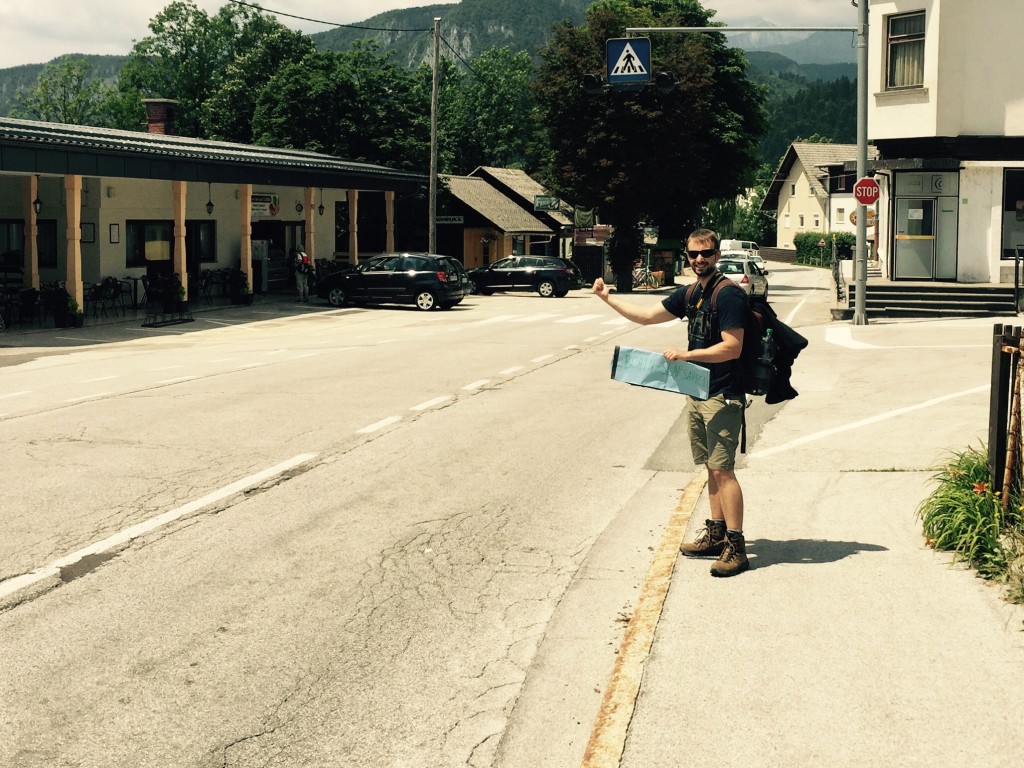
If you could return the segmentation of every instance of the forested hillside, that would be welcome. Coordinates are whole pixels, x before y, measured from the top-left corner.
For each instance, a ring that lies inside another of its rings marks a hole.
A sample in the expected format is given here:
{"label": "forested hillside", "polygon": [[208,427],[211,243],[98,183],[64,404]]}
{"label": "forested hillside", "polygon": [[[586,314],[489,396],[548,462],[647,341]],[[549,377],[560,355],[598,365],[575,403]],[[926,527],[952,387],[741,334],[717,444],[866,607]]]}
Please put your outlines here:
{"label": "forested hillside", "polygon": [[450,46],[461,57],[468,60],[491,48],[507,46],[516,51],[525,51],[534,57],[538,48],[548,40],[552,23],[567,19],[578,25],[583,23],[591,0],[516,0],[515,4],[501,0],[463,0],[455,5],[436,5],[386,12],[371,18],[357,26],[377,29],[339,28],[311,35],[319,50],[348,50],[357,40],[371,40],[394,52],[400,65],[414,67],[430,59],[432,48],[432,36],[426,30],[432,30],[434,17],[441,17],[441,36],[446,50]]}

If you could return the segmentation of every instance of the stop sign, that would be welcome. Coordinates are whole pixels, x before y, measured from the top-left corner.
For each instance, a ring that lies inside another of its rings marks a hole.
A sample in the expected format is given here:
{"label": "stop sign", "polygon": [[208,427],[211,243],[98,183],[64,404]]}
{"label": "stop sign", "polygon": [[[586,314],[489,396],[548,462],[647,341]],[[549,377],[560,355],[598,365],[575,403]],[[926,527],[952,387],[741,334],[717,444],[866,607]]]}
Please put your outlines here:
{"label": "stop sign", "polygon": [[854,196],[858,203],[865,205],[872,205],[878,200],[880,193],[880,189],[878,184],[873,178],[865,177],[857,181],[853,189]]}

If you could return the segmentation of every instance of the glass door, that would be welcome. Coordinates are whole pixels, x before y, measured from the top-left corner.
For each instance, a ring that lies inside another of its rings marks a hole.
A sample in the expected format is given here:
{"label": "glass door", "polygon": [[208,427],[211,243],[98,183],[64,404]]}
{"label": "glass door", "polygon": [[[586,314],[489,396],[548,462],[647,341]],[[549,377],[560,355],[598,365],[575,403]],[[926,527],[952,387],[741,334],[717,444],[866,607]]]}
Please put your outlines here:
{"label": "glass door", "polygon": [[895,266],[895,279],[913,279],[930,280],[935,278],[935,198],[898,198],[896,202]]}

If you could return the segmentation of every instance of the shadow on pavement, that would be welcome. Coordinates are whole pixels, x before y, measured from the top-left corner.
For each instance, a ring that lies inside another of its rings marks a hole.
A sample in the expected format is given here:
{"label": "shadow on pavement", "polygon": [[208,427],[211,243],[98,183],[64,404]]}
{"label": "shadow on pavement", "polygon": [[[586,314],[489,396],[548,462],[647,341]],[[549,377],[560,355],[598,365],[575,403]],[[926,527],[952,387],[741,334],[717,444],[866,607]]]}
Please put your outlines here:
{"label": "shadow on pavement", "polygon": [[778,541],[766,539],[747,540],[746,551],[751,558],[752,567],[763,568],[776,564],[813,564],[834,562],[860,552],[870,552],[889,551],[884,546],[855,542],[802,539]]}

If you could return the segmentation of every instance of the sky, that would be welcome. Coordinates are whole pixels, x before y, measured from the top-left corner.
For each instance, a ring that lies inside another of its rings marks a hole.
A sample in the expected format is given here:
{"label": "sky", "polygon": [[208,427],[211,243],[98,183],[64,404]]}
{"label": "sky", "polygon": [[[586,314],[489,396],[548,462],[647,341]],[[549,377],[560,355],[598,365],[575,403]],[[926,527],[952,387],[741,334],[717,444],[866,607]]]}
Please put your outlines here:
{"label": "sky", "polygon": [[[172,0],[0,0],[0,68],[42,63],[67,53],[127,55],[136,41],[149,35],[148,22]],[[702,5],[717,11],[716,20],[730,24],[749,24],[759,18],[777,26],[854,26],[857,11],[847,0],[704,0]],[[252,0],[266,9],[336,24],[358,23],[386,10],[444,4],[455,0],[321,0]],[[331,29],[330,25],[280,16],[280,21],[287,26],[310,34]],[[229,0],[195,0],[197,6],[212,15]]]}

